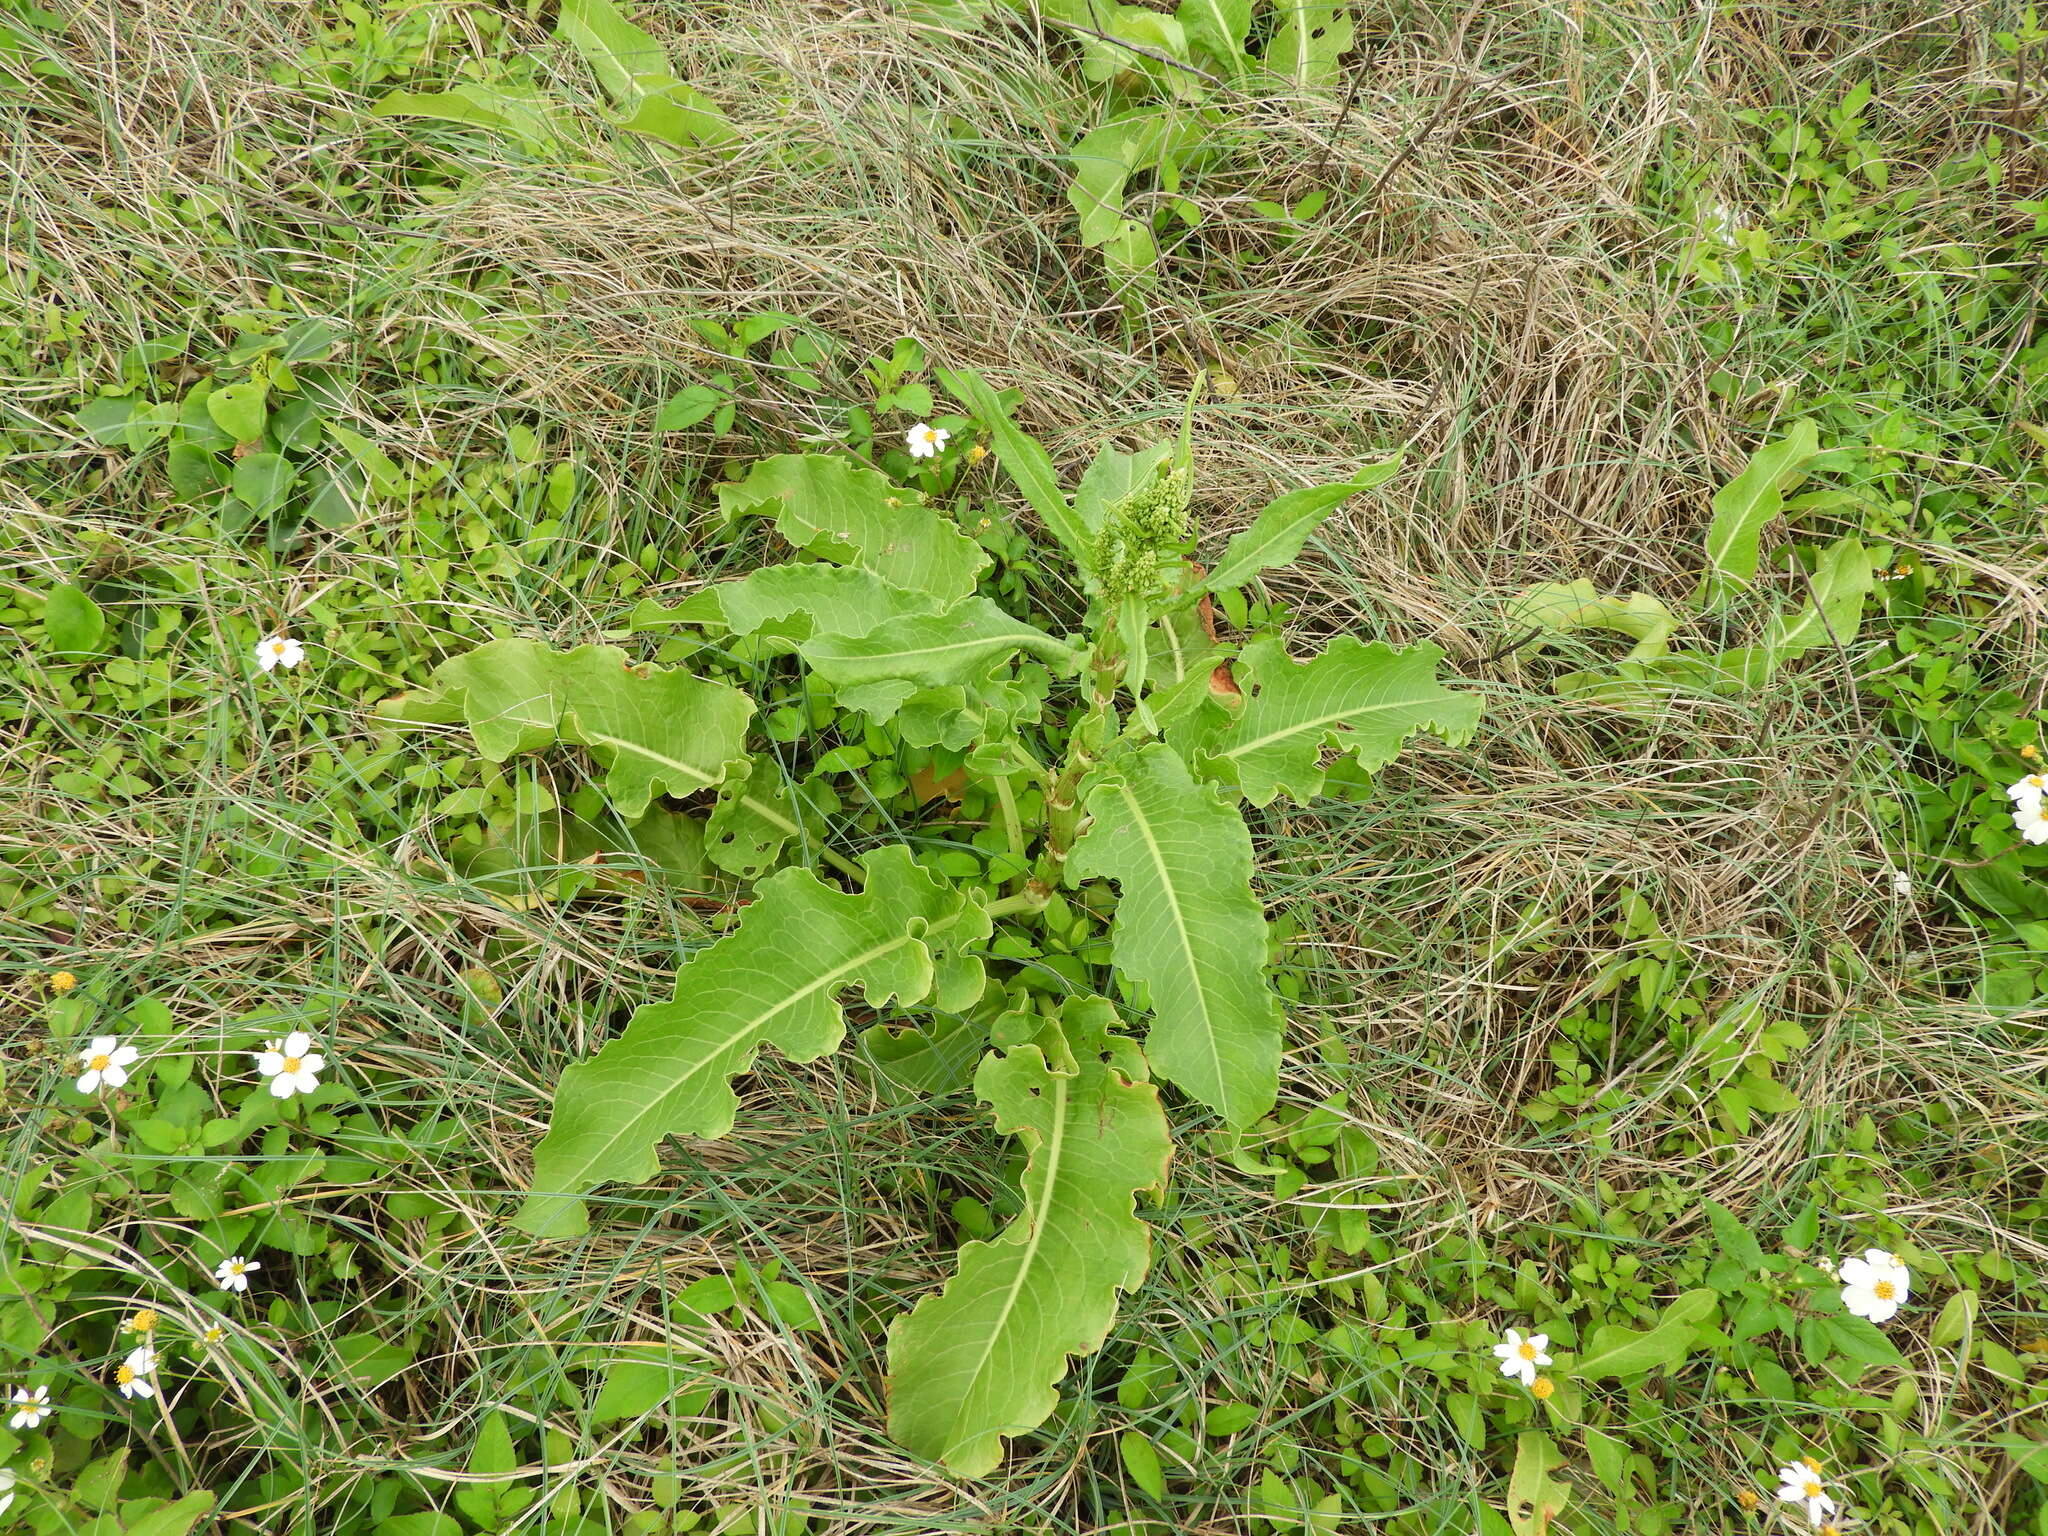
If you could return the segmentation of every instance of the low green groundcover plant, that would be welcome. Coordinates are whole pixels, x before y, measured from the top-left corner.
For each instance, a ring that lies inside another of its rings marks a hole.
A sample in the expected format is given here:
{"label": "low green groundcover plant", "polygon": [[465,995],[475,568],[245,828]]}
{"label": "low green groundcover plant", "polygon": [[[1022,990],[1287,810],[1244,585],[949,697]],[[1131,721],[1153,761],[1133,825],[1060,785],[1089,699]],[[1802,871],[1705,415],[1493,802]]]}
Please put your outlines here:
{"label": "low green groundcover plant", "polygon": [[[600,763],[610,811],[636,821],[662,796],[718,795],[703,834],[711,863],[759,881],[733,928],[683,964],[672,1000],[641,1007],[621,1035],[564,1073],[518,1225],[541,1238],[580,1234],[589,1190],[654,1178],[664,1136],[723,1137],[740,1107],[731,1083],[768,1047],[804,1063],[841,1045],[849,994],[931,1021],[874,1043],[883,1057],[979,1049],[974,1092],[1026,1151],[1022,1211],[999,1235],[964,1247],[955,1276],[889,1331],[889,1433],[906,1447],[972,1476],[997,1466],[1004,1439],[1044,1422],[1071,1357],[1096,1350],[1149,1262],[1149,1233],[1134,1204],[1166,1181],[1174,1138],[1156,1079],[1240,1129],[1275,1107],[1284,1028],[1282,1002],[1266,978],[1267,924],[1252,884],[1255,851],[1240,805],[1316,798],[1335,755],[1374,771],[1419,730],[1463,742],[1479,718],[1478,699],[1440,686],[1436,647],[1392,648],[1341,636],[1301,661],[1270,635],[1238,648],[1214,639],[1204,600],[1296,558],[1309,534],[1343,502],[1393,474],[1391,462],[1274,500],[1206,572],[1191,559],[1189,430],[1134,455],[1104,446],[1069,500],[1043,449],[1016,430],[983,380],[952,374],[947,385],[991,431],[1002,463],[1063,549],[1088,602],[1079,635],[1055,635],[976,591],[988,554],[918,493],[843,455],[774,456],[719,492],[727,514],[765,516],[802,557],[708,588],[664,617],[705,636],[704,667],[653,670],[602,644],[561,651],[521,637],[495,640],[440,667],[433,690],[397,702],[395,717],[465,726],[493,762],[568,741]],[[744,641],[793,657],[838,704],[916,746],[962,755],[962,776],[992,787],[1004,853],[958,883],[896,843],[851,857],[817,840],[812,806],[755,747],[756,704],[709,665]],[[1101,963],[1078,962],[1057,995],[1026,981],[1033,933],[1072,929],[1075,904],[1106,912],[1108,882],[1118,893]]]}

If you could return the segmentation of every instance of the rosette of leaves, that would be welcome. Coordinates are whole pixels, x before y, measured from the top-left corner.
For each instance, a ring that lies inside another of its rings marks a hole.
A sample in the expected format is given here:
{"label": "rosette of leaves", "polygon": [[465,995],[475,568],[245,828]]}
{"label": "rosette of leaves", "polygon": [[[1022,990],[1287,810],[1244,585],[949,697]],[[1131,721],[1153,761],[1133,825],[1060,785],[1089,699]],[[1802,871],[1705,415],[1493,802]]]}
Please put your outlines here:
{"label": "rosette of leaves", "polygon": [[[767,795],[752,701],[724,678],[643,666],[602,645],[563,651],[508,638],[453,660],[398,714],[463,726],[491,760],[563,744],[586,751],[612,811],[633,819],[663,796],[785,830],[722,867],[754,884],[734,923],[680,966],[672,998],[642,1006],[618,1036],[564,1073],[517,1226],[544,1239],[583,1233],[590,1190],[655,1177],[663,1138],[725,1136],[740,1107],[733,1085],[768,1049],[801,1063],[840,1047],[853,1001],[904,1026],[867,1030],[862,1055],[899,1095],[956,1082],[965,1063],[996,1130],[1022,1143],[1021,1210],[1008,1226],[964,1247],[952,1280],[897,1319],[888,1336],[888,1426],[900,1443],[967,1476],[988,1473],[1011,1437],[1043,1423],[1073,1358],[1098,1348],[1148,1264],[1150,1239],[1138,1202],[1166,1180],[1174,1114],[1245,1129],[1273,1109],[1280,1087],[1284,1010],[1264,968],[1269,942],[1245,806],[1316,799],[1335,760],[1377,770],[1419,731],[1463,743],[1477,724],[1478,700],[1438,683],[1439,651],[1338,638],[1296,657],[1275,635],[1232,644],[1199,620],[1203,599],[1293,561],[1323,519],[1395,472],[1393,461],[1278,497],[1224,547],[1212,570],[1195,562],[1190,433],[1132,454],[1106,446],[1068,496],[1044,450],[1005,418],[995,391],[973,374],[941,374],[1067,561],[1089,604],[1078,635],[1058,634],[986,596],[989,556],[920,494],[845,456],[790,455],[764,460],[719,493],[729,518],[767,518],[798,557],[701,590],[678,608],[635,617],[700,633],[703,659],[748,655],[755,671],[798,668],[846,709],[967,748],[966,769],[1017,808],[1015,871],[994,884],[950,878],[899,843],[850,854]],[[1113,912],[1098,962],[1062,997],[1024,984],[1011,937],[1082,908]]]}

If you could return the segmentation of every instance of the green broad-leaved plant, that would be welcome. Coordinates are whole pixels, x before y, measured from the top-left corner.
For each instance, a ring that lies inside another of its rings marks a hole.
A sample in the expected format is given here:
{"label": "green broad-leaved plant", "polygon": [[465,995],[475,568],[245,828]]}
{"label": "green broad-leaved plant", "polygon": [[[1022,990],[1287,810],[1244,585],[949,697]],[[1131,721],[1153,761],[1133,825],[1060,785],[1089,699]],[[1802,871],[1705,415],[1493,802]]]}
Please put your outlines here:
{"label": "green broad-leaved plant", "polygon": [[[673,610],[643,605],[634,626],[696,633],[704,666],[660,670],[600,644],[559,651],[529,639],[498,639],[441,666],[433,688],[387,708],[387,718],[461,726],[493,763],[561,744],[586,751],[612,814],[628,823],[665,799],[704,811],[703,858],[751,888],[724,935],[682,960],[671,999],[640,1007],[621,1033],[563,1074],[517,1226],[542,1239],[584,1232],[590,1191],[655,1179],[664,1138],[725,1136],[741,1107],[733,1085],[767,1050],[806,1063],[842,1046],[849,1003],[900,1025],[863,1033],[898,1082],[918,1082],[920,1050],[972,1062],[972,1091],[1025,1154],[1016,1217],[987,1240],[967,1243],[951,1281],[896,1320],[888,1335],[888,1429],[902,1445],[965,1476],[990,1472],[1009,1438],[1045,1422],[1071,1361],[1098,1348],[1148,1267],[1150,1236],[1139,1202],[1163,1190],[1171,1154],[1168,1107],[1242,1131],[1273,1110],[1280,1085],[1285,1010],[1267,975],[1268,934],[1245,807],[1314,800],[1340,758],[1376,771],[1419,731],[1461,744],[1477,725],[1478,699],[1440,686],[1434,646],[1397,649],[1344,636],[1297,655],[1271,634],[1242,645],[1218,638],[1203,600],[1291,562],[1332,511],[1394,474],[1394,462],[1363,467],[1351,481],[1285,493],[1224,546],[1211,572],[1194,561],[1189,432],[1133,455],[1105,446],[1071,495],[983,380],[941,373],[1065,557],[1076,634],[1009,612],[989,595],[989,554],[921,494],[844,455],[775,456],[719,491],[726,517],[767,519],[799,558],[704,588]],[[765,749],[763,713],[728,676],[786,676],[795,668],[844,715],[955,754],[1000,811],[1010,856],[982,881],[957,879],[911,842],[851,848]],[[995,941],[1086,909],[1110,914],[1105,957],[1058,996]]]}

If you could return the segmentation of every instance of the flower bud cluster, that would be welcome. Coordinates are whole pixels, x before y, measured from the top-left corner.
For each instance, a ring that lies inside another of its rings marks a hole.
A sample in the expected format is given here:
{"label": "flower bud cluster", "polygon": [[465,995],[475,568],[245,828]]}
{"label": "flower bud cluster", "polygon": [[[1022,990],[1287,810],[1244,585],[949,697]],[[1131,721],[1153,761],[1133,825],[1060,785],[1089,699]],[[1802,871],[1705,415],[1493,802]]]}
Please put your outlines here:
{"label": "flower bud cluster", "polygon": [[1162,553],[1182,545],[1189,532],[1187,510],[1191,496],[1191,476],[1184,466],[1162,466],[1152,477],[1109,506],[1095,550],[1094,569],[1104,594],[1113,602],[1157,594]]}

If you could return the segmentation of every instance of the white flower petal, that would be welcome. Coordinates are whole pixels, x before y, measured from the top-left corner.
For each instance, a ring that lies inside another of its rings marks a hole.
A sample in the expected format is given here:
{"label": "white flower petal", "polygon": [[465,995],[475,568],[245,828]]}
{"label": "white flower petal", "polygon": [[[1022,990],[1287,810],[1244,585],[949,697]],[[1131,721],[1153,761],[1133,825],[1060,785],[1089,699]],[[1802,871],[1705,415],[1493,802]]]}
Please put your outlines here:
{"label": "white flower petal", "polygon": [[284,1056],[281,1052],[271,1049],[256,1055],[255,1060],[258,1072],[266,1076],[275,1076],[283,1071]]}
{"label": "white flower petal", "polygon": [[139,1058],[139,1051],[135,1047],[123,1045],[110,1052],[110,1064],[115,1067],[124,1067],[133,1063]]}
{"label": "white flower petal", "polygon": [[325,1056],[316,1052],[304,1055],[301,1059],[301,1068],[304,1073],[311,1074],[323,1071],[326,1064]]}
{"label": "white flower petal", "polygon": [[86,1054],[96,1055],[105,1054],[110,1055],[121,1047],[117,1036],[92,1037],[89,1043],[89,1049]]}
{"label": "white flower petal", "polygon": [[76,1086],[79,1092],[90,1094],[98,1088],[102,1075],[97,1071],[87,1071],[77,1079]]}
{"label": "white flower petal", "polygon": [[291,1097],[295,1091],[295,1084],[293,1076],[289,1074],[279,1073],[270,1079],[269,1090],[272,1096],[281,1100]]}
{"label": "white flower petal", "polygon": [[283,1043],[283,1053],[287,1056],[304,1056],[311,1048],[313,1043],[310,1034],[302,1031],[295,1031],[288,1034]]}

